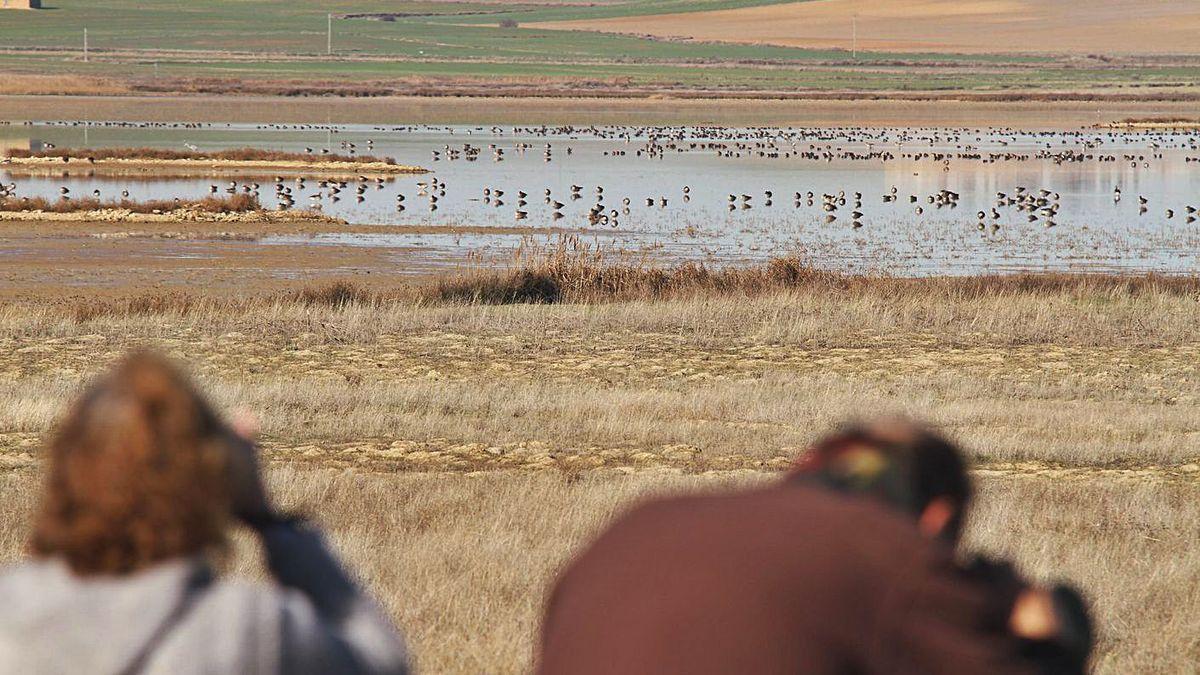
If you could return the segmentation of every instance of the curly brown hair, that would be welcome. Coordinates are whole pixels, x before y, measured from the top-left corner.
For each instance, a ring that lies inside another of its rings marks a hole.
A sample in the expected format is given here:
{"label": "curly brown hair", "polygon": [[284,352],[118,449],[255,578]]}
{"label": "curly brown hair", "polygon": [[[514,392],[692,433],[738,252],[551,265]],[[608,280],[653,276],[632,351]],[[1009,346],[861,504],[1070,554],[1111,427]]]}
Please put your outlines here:
{"label": "curly brown hair", "polygon": [[228,474],[230,431],[183,373],[164,358],[149,352],[132,353],[96,382],[74,404],[49,443],[46,482],[30,545],[35,556],[62,558],[77,575],[126,574],[166,560],[223,548],[231,510]]}

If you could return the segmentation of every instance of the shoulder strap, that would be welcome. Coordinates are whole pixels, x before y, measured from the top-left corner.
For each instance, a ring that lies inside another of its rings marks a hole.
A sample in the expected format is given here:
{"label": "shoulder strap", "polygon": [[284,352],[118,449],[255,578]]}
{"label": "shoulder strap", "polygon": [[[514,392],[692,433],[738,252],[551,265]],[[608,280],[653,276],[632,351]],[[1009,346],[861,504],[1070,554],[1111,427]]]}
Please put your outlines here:
{"label": "shoulder strap", "polygon": [[176,606],[150,637],[126,667],[120,671],[118,675],[138,675],[143,672],[150,658],[170,634],[194,606],[212,580],[211,570],[206,566],[198,566],[190,575],[185,584],[182,597]]}

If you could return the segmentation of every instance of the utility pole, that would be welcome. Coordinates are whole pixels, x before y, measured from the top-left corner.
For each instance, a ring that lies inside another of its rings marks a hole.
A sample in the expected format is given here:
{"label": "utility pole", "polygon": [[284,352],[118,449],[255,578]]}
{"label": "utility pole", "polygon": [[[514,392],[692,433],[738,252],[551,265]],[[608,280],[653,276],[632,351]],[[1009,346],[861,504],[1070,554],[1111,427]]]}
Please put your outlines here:
{"label": "utility pole", "polygon": [[88,62],[88,31],[86,27],[83,30],[83,60],[85,63]]}
{"label": "utility pole", "polygon": [[852,58],[857,61],[857,12],[852,17]]}
{"label": "utility pole", "polygon": [[327,54],[330,55],[332,54],[332,15],[330,12],[327,16]]}

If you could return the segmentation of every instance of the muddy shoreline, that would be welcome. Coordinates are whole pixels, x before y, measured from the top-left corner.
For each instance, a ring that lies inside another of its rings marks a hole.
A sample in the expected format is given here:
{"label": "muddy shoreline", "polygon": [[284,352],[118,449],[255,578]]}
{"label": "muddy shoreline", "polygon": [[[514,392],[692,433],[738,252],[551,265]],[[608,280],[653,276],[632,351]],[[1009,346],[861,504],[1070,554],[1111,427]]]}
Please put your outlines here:
{"label": "muddy shoreline", "polygon": [[[345,280],[367,285],[431,278],[448,271],[481,264],[463,252],[424,245],[419,240],[387,246],[371,247],[331,243],[313,245],[305,239],[325,234],[462,235],[505,233],[514,237],[584,234],[583,230],[560,228],[345,224],[329,219],[286,217],[304,212],[266,212],[281,215],[257,220],[189,221],[175,220],[133,221],[32,218],[13,220],[0,218],[0,301],[14,298],[36,300],[70,297],[105,297],[147,293],[180,292],[221,296],[230,292],[265,293],[323,281]],[[270,237],[289,236],[296,240],[263,242]]]}

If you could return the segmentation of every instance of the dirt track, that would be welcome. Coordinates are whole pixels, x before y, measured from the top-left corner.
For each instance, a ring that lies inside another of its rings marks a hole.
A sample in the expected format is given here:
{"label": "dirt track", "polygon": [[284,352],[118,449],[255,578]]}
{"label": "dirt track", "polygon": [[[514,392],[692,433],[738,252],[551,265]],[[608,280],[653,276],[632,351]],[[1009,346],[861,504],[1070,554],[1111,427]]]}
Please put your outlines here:
{"label": "dirt track", "polygon": [[548,28],[590,30],[711,41],[728,41],[812,48],[833,48],[904,52],[1094,54],[1200,54],[1200,5],[1189,0],[1100,0],[1084,3],[1071,0],[816,0],[730,10],[536,24]]}

